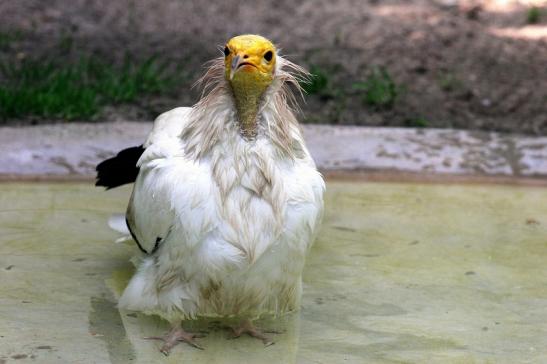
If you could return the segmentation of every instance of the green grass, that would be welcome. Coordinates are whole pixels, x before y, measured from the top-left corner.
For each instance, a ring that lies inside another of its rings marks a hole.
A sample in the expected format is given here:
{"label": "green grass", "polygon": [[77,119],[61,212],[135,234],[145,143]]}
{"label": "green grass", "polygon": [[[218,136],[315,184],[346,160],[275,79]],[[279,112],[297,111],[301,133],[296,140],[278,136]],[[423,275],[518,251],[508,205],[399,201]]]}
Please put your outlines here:
{"label": "green grass", "polygon": [[404,122],[404,126],[408,127],[423,128],[430,126],[428,120],[422,117],[418,117],[416,118],[410,118],[405,120]]}
{"label": "green grass", "polygon": [[48,118],[57,118],[69,120],[89,120],[98,115],[104,105],[133,102],[141,95],[170,91],[180,80],[180,71],[169,71],[168,64],[158,62],[154,57],[140,62],[126,60],[123,65],[117,66],[92,58],[86,58],[71,64],[50,60],[37,60],[11,61],[0,64],[0,119],[33,117]]}
{"label": "green grass", "polygon": [[526,15],[526,22],[529,24],[535,24],[539,23],[541,16],[541,11],[538,7],[534,6],[530,8],[529,8]]}
{"label": "green grass", "polygon": [[305,93],[310,95],[326,93],[329,85],[329,78],[328,80],[327,72],[318,66],[312,65],[309,71],[311,76],[306,81],[301,82],[301,86]]}
{"label": "green grass", "polygon": [[0,33],[0,49],[5,49],[9,47],[13,42],[21,38],[22,37],[22,33],[20,31],[16,31],[12,30],[13,31],[1,32]]}
{"label": "green grass", "polygon": [[439,83],[440,87],[443,91],[448,92],[457,91],[463,89],[464,85],[462,81],[456,77],[453,73],[449,72],[445,72],[440,75],[439,79]]}
{"label": "green grass", "polygon": [[365,81],[353,83],[353,88],[357,90],[363,91],[362,99],[364,103],[375,108],[390,109],[402,92],[402,87],[396,84],[392,77],[385,68],[381,67],[372,70],[367,77]]}

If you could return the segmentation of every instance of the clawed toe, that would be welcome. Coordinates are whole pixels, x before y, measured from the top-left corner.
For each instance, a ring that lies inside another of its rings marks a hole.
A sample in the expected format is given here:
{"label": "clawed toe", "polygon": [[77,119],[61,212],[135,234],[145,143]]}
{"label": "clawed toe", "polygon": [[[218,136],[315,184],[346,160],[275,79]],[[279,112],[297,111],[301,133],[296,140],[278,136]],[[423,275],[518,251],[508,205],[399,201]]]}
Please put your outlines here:
{"label": "clawed toe", "polygon": [[277,330],[270,329],[266,330],[262,330],[263,333],[274,334],[282,334],[286,331],[282,330]]}
{"label": "clawed toe", "polygon": [[242,334],[246,334],[254,338],[261,340],[266,347],[275,344],[273,340],[264,334],[265,333],[279,334],[282,332],[275,330],[261,330],[256,328],[249,320],[245,320],[239,327],[231,327],[231,333],[228,337],[228,339],[234,339],[239,338]]}
{"label": "clawed toe", "polygon": [[189,333],[194,338],[203,338],[207,336],[208,334],[208,332],[203,331],[199,331],[201,332]]}
{"label": "clawed toe", "polygon": [[175,328],[166,335],[162,337],[156,336],[144,337],[144,339],[151,340],[160,340],[164,342],[164,345],[160,348],[160,352],[167,356],[170,354],[171,349],[175,346],[180,342],[185,342],[194,347],[201,350],[205,349],[197,343],[194,339],[197,338],[201,338],[206,336],[206,333],[202,332],[196,333],[190,333],[185,331],[181,328]]}

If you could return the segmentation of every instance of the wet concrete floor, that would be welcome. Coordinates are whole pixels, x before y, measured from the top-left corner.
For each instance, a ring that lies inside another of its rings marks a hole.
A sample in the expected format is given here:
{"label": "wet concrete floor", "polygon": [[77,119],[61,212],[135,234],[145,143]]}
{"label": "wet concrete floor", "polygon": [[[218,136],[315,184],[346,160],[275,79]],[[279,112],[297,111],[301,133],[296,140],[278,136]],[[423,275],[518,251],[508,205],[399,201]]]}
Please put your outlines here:
{"label": "wet concrete floor", "polygon": [[547,363],[547,188],[480,185],[365,183],[329,181],[328,185],[327,206],[323,227],[306,265],[304,295],[301,311],[280,319],[261,322],[262,326],[285,330],[276,337],[276,345],[265,348],[257,341],[246,337],[226,341],[226,332],[205,321],[192,324],[191,328],[209,330],[209,336],[198,340],[207,349],[202,351],[180,344],[167,359],[157,351],[159,343],[143,340],[142,336],[162,334],[169,327],[159,319],[116,309],[116,299],[133,270],[129,258],[138,251],[133,246],[112,243],[119,235],[109,229],[106,222],[112,213],[124,211],[130,190],[126,188],[105,192],[83,183],[0,183],[0,363],[387,363]]}

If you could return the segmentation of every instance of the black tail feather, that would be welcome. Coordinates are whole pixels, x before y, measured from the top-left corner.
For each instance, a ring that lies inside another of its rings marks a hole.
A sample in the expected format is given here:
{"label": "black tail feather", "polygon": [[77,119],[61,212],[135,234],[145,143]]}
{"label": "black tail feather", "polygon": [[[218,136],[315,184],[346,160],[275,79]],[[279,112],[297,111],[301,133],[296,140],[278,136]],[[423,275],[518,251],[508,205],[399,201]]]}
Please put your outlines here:
{"label": "black tail feather", "polygon": [[145,148],[141,145],[122,150],[114,157],[103,161],[97,165],[96,169],[97,173],[96,186],[104,186],[107,190],[113,188],[126,184],[135,182],[136,179],[139,172],[139,167],[136,166],[137,162],[143,153]]}

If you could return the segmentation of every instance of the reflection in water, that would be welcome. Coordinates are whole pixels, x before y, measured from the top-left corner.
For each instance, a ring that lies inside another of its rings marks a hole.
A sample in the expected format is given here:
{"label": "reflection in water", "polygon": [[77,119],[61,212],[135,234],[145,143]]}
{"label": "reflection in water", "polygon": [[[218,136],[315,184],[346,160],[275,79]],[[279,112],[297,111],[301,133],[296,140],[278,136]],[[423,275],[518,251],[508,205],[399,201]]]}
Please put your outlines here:
{"label": "reflection in water", "polygon": [[[184,358],[184,362],[193,363],[197,362],[208,363],[225,363],[229,364],[252,363],[264,364],[277,363],[296,363],[299,335],[300,312],[297,312],[276,318],[265,318],[255,322],[256,326],[268,330],[280,331],[280,334],[267,334],[274,338],[275,345],[266,347],[258,340],[245,336],[232,340],[228,339],[229,333],[228,326],[237,324],[236,320],[201,319],[192,321],[188,321],[183,324],[184,328],[192,332],[207,332],[207,336],[198,340],[205,350],[196,350],[185,344],[174,348],[169,357]],[[168,323],[155,316],[147,316],[143,314],[136,314],[122,310],[127,332],[139,333],[131,336],[135,346],[146,346],[151,349],[141,355],[151,360],[158,355],[160,344],[142,340],[141,337],[148,336],[161,335],[169,330]],[[135,269],[129,262],[124,269],[114,271],[111,278],[107,280],[107,285],[118,299],[130,279]]]}
{"label": "reflection in water", "polygon": [[117,237],[107,226],[108,217],[114,212],[123,211],[130,189],[104,192],[83,184],[0,184],[0,326],[3,330],[0,346],[0,355],[33,355],[38,363],[74,362],[122,362],[125,357],[137,363],[372,363],[393,363],[544,362],[547,354],[544,343],[547,312],[547,189],[503,186],[474,186],[331,182],[327,186],[325,222],[306,264],[302,308],[299,312],[278,319],[259,322],[262,327],[286,331],[275,337],[276,345],[265,348],[260,341],[246,337],[227,341],[228,333],[210,320],[189,323],[188,329],[207,329],[210,335],[199,340],[207,350],[202,351],[183,345],[178,345],[167,359],[159,355],[157,342],[142,340],[144,336],[164,334],[169,325],[155,317],[117,310],[113,296],[122,291],[134,268],[129,260],[136,250],[132,245],[112,244]]}

